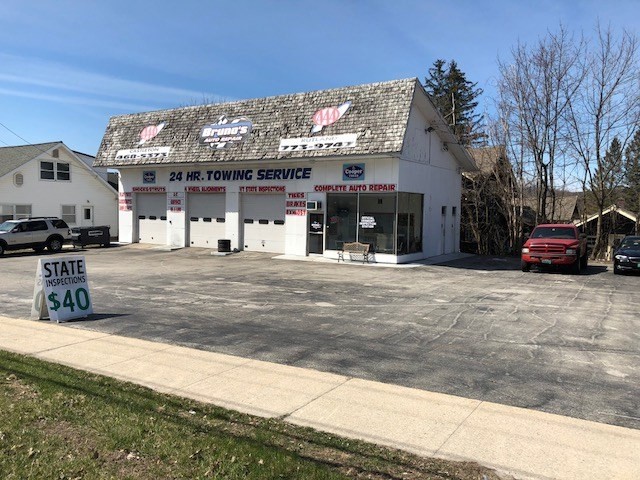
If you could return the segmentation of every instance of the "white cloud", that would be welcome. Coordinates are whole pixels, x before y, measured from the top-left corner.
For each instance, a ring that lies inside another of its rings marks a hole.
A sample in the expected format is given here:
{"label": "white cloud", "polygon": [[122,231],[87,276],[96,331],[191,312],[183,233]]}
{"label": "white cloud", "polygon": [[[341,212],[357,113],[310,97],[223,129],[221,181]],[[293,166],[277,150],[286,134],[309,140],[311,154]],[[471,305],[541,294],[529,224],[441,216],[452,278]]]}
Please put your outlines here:
{"label": "white cloud", "polygon": [[120,110],[124,112],[132,112],[156,110],[160,108],[157,105],[153,106],[140,104],[121,102],[110,100],[104,100],[95,98],[60,95],[49,93],[42,93],[11,89],[4,88],[0,87],[0,95],[27,98],[52,102],[70,104],[99,107],[114,110]]}
{"label": "white cloud", "polygon": [[[5,86],[2,90],[5,95],[15,95],[53,101],[71,101],[99,106],[116,105],[128,106],[138,104],[137,110],[141,108],[155,109],[172,107],[206,98],[221,98],[215,94],[165,86],[153,83],[127,80],[122,78],[82,70],[60,63],[11,55],[0,54],[0,87]],[[65,97],[60,92],[73,92],[79,96]],[[105,97],[121,100],[116,102],[105,99]],[[148,106],[141,107],[142,102]]]}

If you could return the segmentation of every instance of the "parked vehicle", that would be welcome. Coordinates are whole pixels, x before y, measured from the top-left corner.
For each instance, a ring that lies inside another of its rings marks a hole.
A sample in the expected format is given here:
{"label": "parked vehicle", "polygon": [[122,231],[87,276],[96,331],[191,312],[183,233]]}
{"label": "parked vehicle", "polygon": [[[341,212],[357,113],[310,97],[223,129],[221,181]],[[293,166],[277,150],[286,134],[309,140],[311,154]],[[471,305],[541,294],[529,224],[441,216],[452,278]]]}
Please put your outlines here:
{"label": "parked vehicle", "polygon": [[523,246],[521,256],[521,266],[523,272],[528,272],[532,265],[541,266],[561,266],[569,268],[572,273],[578,274],[581,270],[586,268],[588,263],[587,242],[586,235],[579,233],[577,228],[572,224],[541,224],[535,228]]}
{"label": "parked vehicle", "polygon": [[625,272],[629,272],[633,271],[640,272],[640,236],[626,236],[620,243],[614,255],[614,274],[619,274]]}
{"label": "parked vehicle", "polygon": [[61,250],[64,243],[71,240],[71,232],[66,222],[60,218],[52,217],[34,217],[32,218],[6,221],[0,225],[0,255],[4,254],[5,251],[32,248],[37,252],[41,252],[46,248],[53,253]]}

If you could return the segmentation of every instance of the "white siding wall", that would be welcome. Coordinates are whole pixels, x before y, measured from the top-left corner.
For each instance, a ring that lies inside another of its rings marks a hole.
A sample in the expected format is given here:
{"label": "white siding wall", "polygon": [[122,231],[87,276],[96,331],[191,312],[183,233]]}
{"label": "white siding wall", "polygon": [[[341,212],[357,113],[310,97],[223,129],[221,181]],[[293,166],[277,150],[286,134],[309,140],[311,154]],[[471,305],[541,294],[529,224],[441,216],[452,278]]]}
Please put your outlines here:
{"label": "white siding wall", "polygon": [[[444,253],[450,253],[459,251],[459,225],[461,194],[461,175],[456,161],[450,151],[443,150],[441,140],[436,131],[425,132],[429,125],[417,108],[413,107],[411,111],[400,171],[399,190],[425,194],[424,227],[423,233],[424,241],[424,251],[426,258]],[[446,206],[445,237],[443,245],[441,208]],[[456,216],[451,215],[454,206],[456,210]]]}
{"label": "white siding wall", "polygon": [[[76,223],[80,225],[83,206],[93,206],[94,225],[109,225],[111,236],[118,236],[117,192],[97,179],[93,172],[87,169],[63,148],[59,148],[59,158],[55,159],[46,154],[42,155],[1,178],[0,179],[0,204],[32,204],[32,216],[53,216],[60,217],[62,214],[61,205],[76,205]],[[70,163],[70,181],[40,180],[40,160],[66,162]],[[23,186],[19,187],[14,185],[13,178],[16,172],[22,173],[24,180]]]}

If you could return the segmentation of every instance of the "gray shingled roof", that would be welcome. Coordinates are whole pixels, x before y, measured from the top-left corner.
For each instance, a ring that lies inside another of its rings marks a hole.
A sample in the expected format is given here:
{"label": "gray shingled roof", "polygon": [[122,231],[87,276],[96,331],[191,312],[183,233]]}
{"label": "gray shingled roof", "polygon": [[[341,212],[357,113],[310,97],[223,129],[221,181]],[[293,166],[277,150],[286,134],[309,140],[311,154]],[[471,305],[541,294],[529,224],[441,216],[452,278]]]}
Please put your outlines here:
{"label": "gray shingled roof", "polygon": [[[94,163],[94,167],[114,167],[132,165],[248,161],[266,159],[305,158],[343,155],[401,153],[412,100],[419,80],[413,78],[327,90],[208,105],[198,106],[111,117]],[[314,136],[346,134],[357,134],[357,145],[352,148],[295,152],[278,152],[280,139],[310,137],[313,113],[325,107],[336,107],[350,100],[351,106],[340,120],[326,127]],[[200,130],[206,124],[215,123],[223,114],[228,118],[247,117],[253,124],[251,134],[245,141],[227,148],[215,150],[198,144]],[[134,159],[116,160],[116,152],[120,150],[160,146],[171,147],[169,157],[161,159]],[[137,148],[142,128],[162,123],[166,124],[154,139]]]}
{"label": "gray shingled roof", "polygon": [[495,171],[501,167],[500,163],[504,161],[506,154],[504,146],[491,146],[487,147],[481,147],[469,148],[468,151],[471,156],[474,160],[479,170],[479,172],[485,175],[495,173]]}
{"label": "gray shingled roof", "polygon": [[0,177],[1,177],[18,168],[43,153],[60,144],[62,142],[53,142],[29,145],[2,147],[0,149]]}

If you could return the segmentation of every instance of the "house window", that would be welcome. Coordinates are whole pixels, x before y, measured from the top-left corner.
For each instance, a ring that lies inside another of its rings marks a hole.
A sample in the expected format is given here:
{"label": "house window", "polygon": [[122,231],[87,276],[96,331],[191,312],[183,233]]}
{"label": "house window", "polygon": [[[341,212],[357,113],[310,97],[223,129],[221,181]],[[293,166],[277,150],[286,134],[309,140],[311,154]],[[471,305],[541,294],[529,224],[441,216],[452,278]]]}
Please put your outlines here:
{"label": "house window", "polygon": [[31,217],[32,213],[32,210],[31,205],[15,205],[14,216],[15,219],[18,219]]}
{"label": "house window", "polygon": [[76,206],[74,205],[62,205],[62,213],[61,218],[68,224],[76,224]]}
{"label": "house window", "polygon": [[70,180],[70,167],[69,163],[63,163],[57,162],[56,165],[57,180],[68,181]]}
{"label": "house window", "polygon": [[40,163],[40,178],[44,180],[49,180],[70,181],[70,163],[42,161]]}
{"label": "house window", "polygon": [[0,205],[0,223],[9,220],[11,220],[15,217],[13,217],[14,211],[13,205]]}
{"label": "house window", "polygon": [[40,178],[44,180],[55,180],[54,162],[40,161]]}

